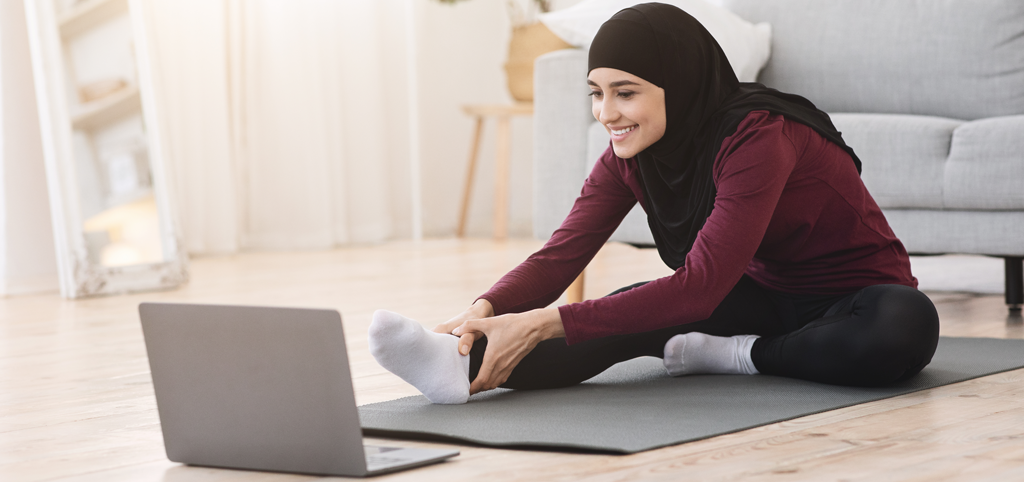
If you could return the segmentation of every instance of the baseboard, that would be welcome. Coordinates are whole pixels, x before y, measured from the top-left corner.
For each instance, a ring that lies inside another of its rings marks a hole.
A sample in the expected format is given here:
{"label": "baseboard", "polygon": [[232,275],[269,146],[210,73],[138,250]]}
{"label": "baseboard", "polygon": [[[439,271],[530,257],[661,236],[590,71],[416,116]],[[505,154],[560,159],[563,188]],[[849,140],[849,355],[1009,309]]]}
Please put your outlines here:
{"label": "baseboard", "polygon": [[9,277],[0,281],[0,296],[12,296],[45,293],[51,293],[59,291],[58,277],[57,272],[45,275],[40,275]]}

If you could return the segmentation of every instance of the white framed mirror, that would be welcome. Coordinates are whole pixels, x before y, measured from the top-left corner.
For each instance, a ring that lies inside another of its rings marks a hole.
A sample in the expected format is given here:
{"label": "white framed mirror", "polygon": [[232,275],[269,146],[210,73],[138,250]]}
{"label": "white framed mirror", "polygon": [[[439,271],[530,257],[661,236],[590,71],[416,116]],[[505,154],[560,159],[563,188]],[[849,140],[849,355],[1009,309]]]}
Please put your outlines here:
{"label": "white framed mirror", "polygon": [[62,295],[67,298],[171,288],[187,281],[187,256],[182,247],[179,225],[173,211],[165,168],[154,82],[142,0],[25,0],[39,113]]}

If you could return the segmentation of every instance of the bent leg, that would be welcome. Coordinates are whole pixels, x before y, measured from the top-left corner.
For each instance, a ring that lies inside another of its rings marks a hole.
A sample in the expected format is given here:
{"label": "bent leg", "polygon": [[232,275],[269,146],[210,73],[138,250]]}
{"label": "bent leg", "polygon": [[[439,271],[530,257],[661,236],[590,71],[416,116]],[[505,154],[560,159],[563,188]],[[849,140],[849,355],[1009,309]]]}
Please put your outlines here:
{"label": "bent leg", "polygon": [[[518,364],[502,387],[518,389],[541,389],[571,386],[593,377],[617,363],[642,356],[662,357],[665,343],[675,335],[692,332],[699,332],[717,336],[729,336],[745,334],[776,335],[785,332],[773,302],[766,291],[745,275],[707,320],[643,333],[605,337],[567,345],[564,338],[543,341]],[[470,381],[475,378],[481,365],[486,346],[486,338],[475,342],[470,355]],[[616,291],[609,296],[643,285],[639,283]]]}
{"label": "bent leg", "polygon": [[831,384],[869,386],[885,384],[905,379],[916,374],[929,363],[937,345],[939,332],[938,315],[930,299],[918,290],[903,285],[877,285],[865,288],[836,302],[822,317],[793,332],[782,335],[762,337],[753,344],[751,355],[755,367],[762,373],[803,379]]}

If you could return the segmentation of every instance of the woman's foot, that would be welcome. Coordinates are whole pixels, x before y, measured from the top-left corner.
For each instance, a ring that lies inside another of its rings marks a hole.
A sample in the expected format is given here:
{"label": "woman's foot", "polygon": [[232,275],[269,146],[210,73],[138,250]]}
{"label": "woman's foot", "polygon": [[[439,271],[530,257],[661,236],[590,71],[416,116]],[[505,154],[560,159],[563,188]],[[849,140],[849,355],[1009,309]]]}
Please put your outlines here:
{"label": "woman's foot", "polygon": [[392,312],[379,310],[374,313],[369,330],[369,345],[371,354],[379,364],[415,387],[431,402],[437,404],[461,404],[467,402],[469,395],[469,357],[458,354],[458,337],[428,331],[415,321]]}
{"label": "woman's foot", "polygon": [[677,376],[700,374],[759,374],[751,359],[751,348],[758,335],[741,335],[729,337],[720,337],[693,332],[674,336],[665,344],[663,362],[670,375]]}

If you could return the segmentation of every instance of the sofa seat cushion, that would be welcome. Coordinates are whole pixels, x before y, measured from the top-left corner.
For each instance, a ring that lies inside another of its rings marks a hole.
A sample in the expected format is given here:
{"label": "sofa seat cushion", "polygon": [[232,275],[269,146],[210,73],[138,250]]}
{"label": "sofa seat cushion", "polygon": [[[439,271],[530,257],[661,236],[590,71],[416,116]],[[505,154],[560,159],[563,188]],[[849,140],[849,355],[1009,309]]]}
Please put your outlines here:
{"label": "sofa seat cushion", "polygon": [[863,164],[862,179],[881,208],[919,208],[942,209],[944,204],[943,197],[944,172],[953,133],[963,122],[945,118],[904,115],[864,114],[832,114],[831,118],[848,145],[854,149]]}
{"label": "sofa seat cushion", "polygon": [[894,232],[911,254],[965,253],[1004,256],[1024,256],[1024,211],[987,211],[890,209],[882,211]]}
{"label": "sofa seat cushion", "polygon": [[1024,115],[983,119],[963,124],[954,131],[949,158],[946,164],[944,183],[944,208],[959,210],[1024,210]]}
{"label": "sofa seat cushion", "polygon": [[1006,116],[969,122],[935,117],[880,114],[840,114],[831,114],[833,122],[864,163],[862,178],[880,207],[892,209],[1003,210],[1022,210],[1024,206],[1024,116]]}

